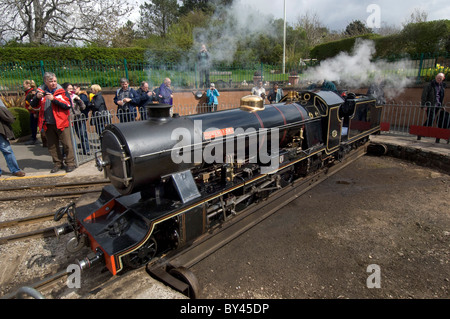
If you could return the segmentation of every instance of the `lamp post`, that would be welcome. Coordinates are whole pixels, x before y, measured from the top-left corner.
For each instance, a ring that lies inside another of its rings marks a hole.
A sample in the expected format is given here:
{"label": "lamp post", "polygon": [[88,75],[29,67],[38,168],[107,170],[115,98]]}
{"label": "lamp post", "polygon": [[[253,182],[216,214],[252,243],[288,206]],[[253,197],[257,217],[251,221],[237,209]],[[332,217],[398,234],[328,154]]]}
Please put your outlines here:
{"label": "lamp post", "polygon": [[286,0],[284,0],[284,28],[283,45],[283,74],[285,74],[286,54]]}

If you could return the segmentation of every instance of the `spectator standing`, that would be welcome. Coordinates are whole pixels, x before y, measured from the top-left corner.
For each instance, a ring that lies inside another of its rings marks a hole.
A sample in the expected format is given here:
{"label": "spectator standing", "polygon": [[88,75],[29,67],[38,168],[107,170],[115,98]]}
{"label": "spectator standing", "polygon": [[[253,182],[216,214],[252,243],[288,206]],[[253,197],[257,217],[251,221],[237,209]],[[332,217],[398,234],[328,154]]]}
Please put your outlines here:
{"label": "spectator standing", "polygon": [[[427,118],[423,126],[429,127],[433,126],[436,116],[441,108],[442,108],[444,99],[446,85],[444,82],[446,76],[442,73],[438,73],[435,78],[426,85],[423,89],[421,100],[421,107],[426,107]],[[417,140],[421,140],[421,136],[417,136]],[[437,138],[435,143],[439,143],[439,139]]]}
{"label": "spectator standing", "polygon": [[162,103],[170,105],[173,105],[173,92],[171,86],[171,82],[170,78],[165,78],[159,89],[159,93],[158,98],[159,96],[159,102]]}
{"label": "spectator standing", "polygon": [[209,78],[210,60],[210,56],[205,44],[202,44],[201,47],[200,51],[197,56],[200,79],[199,87],[201,88],[205,88],[209,87],[210,80]]}
{"label": "spectator standing", "polygon": [[213,112],[217,110],[218,102],[218,96],[220,96],[219,92],[218,91],[215,87],[215,83],[211,83],[210,87],[207,91],[206,93],[207,99],[207,103],[209,112]]}
{"label": "spectator standing", "polygon": [[[14,116],[7,108],[4,104],[0,98],[0,150],[4,157],[9,170],[13,176],[24,177],[26,174],[22,171],[20,169],[10,143],[9,140],[15,138],[11,125],[15,120]],[[0,176],[2,175],[2,171],[0,167]]]}
{"label": "spectator standing", "polygon": [[85,120],[87,120],[89,115],[89,108],[87,107],[89,104],[89,99],[87,91],[83,89],[79,86],[77,85],[73,85],[74,90],[76,95],[82,100],[86,107],[85,109],[81,111],[84,116],[85,116]]}
{"label": "spectator standing", "polygon": [[86,106],[79,96],[75,94],[74,88],[72,84],[66,82],[62,86],[70,96],[72,105],[70,118],[76,133],[79,139],[80,143],[79,147],[81,147],[82,153],[84,155],[88,155],[90,152],[89,142],[86,127],[86,123],[82,111],[86,110]]}
{"label": "spectator standing", "polygon": [[53,161],[54,166],[50,173],[55,173],[64,168],[64,160],[59,143],[61,142],[64,150],[66,165],[66,172],[71,172],[76,169],[74,152],[70,133],[69,120],[71,104],[70,96],[57,82],[57,78],[55,74],[47,71],[44,75],[44,84],[37,89],[37,92],[30,105],[35,108],[40,106],[39,121],[39,129],[44,128],[47,139],[48,148]]}
{"label": "spectator standing", "polygon": [[138,107],[141,117],[142,121],[143,120],[147,118],[147,113],[145,108],[145,104],[152,103],[157,100],[155,91],[149,91],[149,86],[148,82],[144,81],[141,84],[140,88],[136,91],[139,97]]}
{"label": "spectator standing", "polygon": [[110,115],[107,109],[105,101],[102,95],[102,89],[99,85],[95,84],[91,86],[91,94],[93,94],[88,106],[90,111],[92,112],[90,123],[90,125],[95,126],[96,132],[100,137],[106,125],[110,123]]}
{"label": "spectator standing", "polygon": [[32,80],[25,80],[23,83],[23,88],[25,92],[25,108],[29,111],[30,115],[30,121],[31,139],[24,144],[27,145],[34,145],[37,141],[37,131],[38,125],[39,109],[33,109],[30,104],[31,101],[36,93],[36,83]]}
{"label": "spectator standing", "polygon": [[252,95],[256,95],[259,96],[263,98],[263,101],[266,97],[266,92],[264,87],[263,86],[263,82],[261,81],[259,81],[257,86],[253,87],[251,93]]}
{"label": "spectator standing", "polygon": [[118,89],[114,98],[114,102],[117,106],[117,116],[121,122],[127,122],[134,121],[137,116],[137,111],[136,109],[139,102],[139,97],[135,90],[129,87],[129,80],[123,77],[120,81],[121,88]]}
{"label": "spectator standing", "polygon": [[279,103],[279,102],[282,98],[284,95],[284,93],[277,83],[275,83],[274,82],[273,87],[270,91],[268,97],[268,99],[271,104],[274,103]]}

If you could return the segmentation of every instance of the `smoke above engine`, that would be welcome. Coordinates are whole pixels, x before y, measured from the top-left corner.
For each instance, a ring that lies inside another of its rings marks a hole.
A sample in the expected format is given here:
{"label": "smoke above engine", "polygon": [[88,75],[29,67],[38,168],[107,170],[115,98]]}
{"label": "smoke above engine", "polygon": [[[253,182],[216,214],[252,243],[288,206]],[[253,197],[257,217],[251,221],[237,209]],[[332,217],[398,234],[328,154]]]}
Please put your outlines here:
{"label": "smoke above engine", "polygon": [[[357,39],[351,53],[343,52],[332,58],[322,61],[319,66],[307,69],[301,78],[305,89],[308,82],[315,82],[326,79],[334,82],[342,88],[351,90],[366,87],[375,82],[384,80],[385,97],[392,98],[401,93],[413,80],[415,71],[412,61],[404,60],[393,62],[374,59],[376,51],[374,42],[370,40]],[[253,39],[258,39],[260,35],[275,36],[280,32],[269,21],[274,19],[273,15],[266,15],[244,1],[238,0],[227,6],[219,6],[207,26],[200,28],[194,28],[192,31],[194,43],[190,52],[186,52],[184,59],[172,70],[191,70],[197,62],[197,54],[202,44],[206,44],[210,57],[210,63],[231,63],[240,44],[247,43]],[[164,70],[165,74],[170,77],[170,70]],[[161,83],[150,83],[158,86]],[[406,71],[408,75],[404,76]]]}
{"label": "smoke above engine", "polygon": [[388,62],[384,60],[374,60],[373,58],[376,52],[374,41],[357,39],[353,49],[350,53],[342,52],[335,57],[322,61],[319,66],[308,69],[305,75],[305,79],[314,82],[325,79],[336,83],[351,89],[364,87],[380,80],[384,81],[385,94],[387,98],[392,98],[401,93],[408,85],[412,83],[412,79],[405,76],[405,72],[412,70],[411,61],[405,60],[401,60],[394,62]]}

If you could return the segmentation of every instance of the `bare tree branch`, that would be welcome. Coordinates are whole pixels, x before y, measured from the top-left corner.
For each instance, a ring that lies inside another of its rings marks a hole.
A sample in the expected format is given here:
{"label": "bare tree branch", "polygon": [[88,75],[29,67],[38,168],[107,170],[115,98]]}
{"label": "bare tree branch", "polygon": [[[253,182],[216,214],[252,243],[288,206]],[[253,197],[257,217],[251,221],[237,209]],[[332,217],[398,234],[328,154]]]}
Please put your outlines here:
{"label": "bare tree branch", "polygon": [[0,34],[3,39],[7,37],[11,39],[15,38],[21,41],[27,41],[36,44],[41,44],[49,41],[66,43],[77,40],[91,42],[97,37],[98,30],[105,29],[109,24],[118,27],[120,18],[130,13],[132,9],[127,0],[104,0],[100,1],[82,0],[0,0],[0,10],[3,14],[0,20]]}

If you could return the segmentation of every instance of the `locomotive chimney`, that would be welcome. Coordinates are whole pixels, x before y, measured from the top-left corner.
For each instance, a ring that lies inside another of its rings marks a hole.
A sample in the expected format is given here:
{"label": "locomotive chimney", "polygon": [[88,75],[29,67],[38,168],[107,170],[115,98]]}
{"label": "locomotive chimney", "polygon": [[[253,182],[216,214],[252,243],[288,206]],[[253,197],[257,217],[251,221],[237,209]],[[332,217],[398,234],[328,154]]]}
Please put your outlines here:
{"label": "locomotive chimney", "polygon": [[172,106],[167,104],[148,104],[147,106],[146,104],[148,119],[152,121],[163,122],[164,122],[168,121],[172,119]]}

